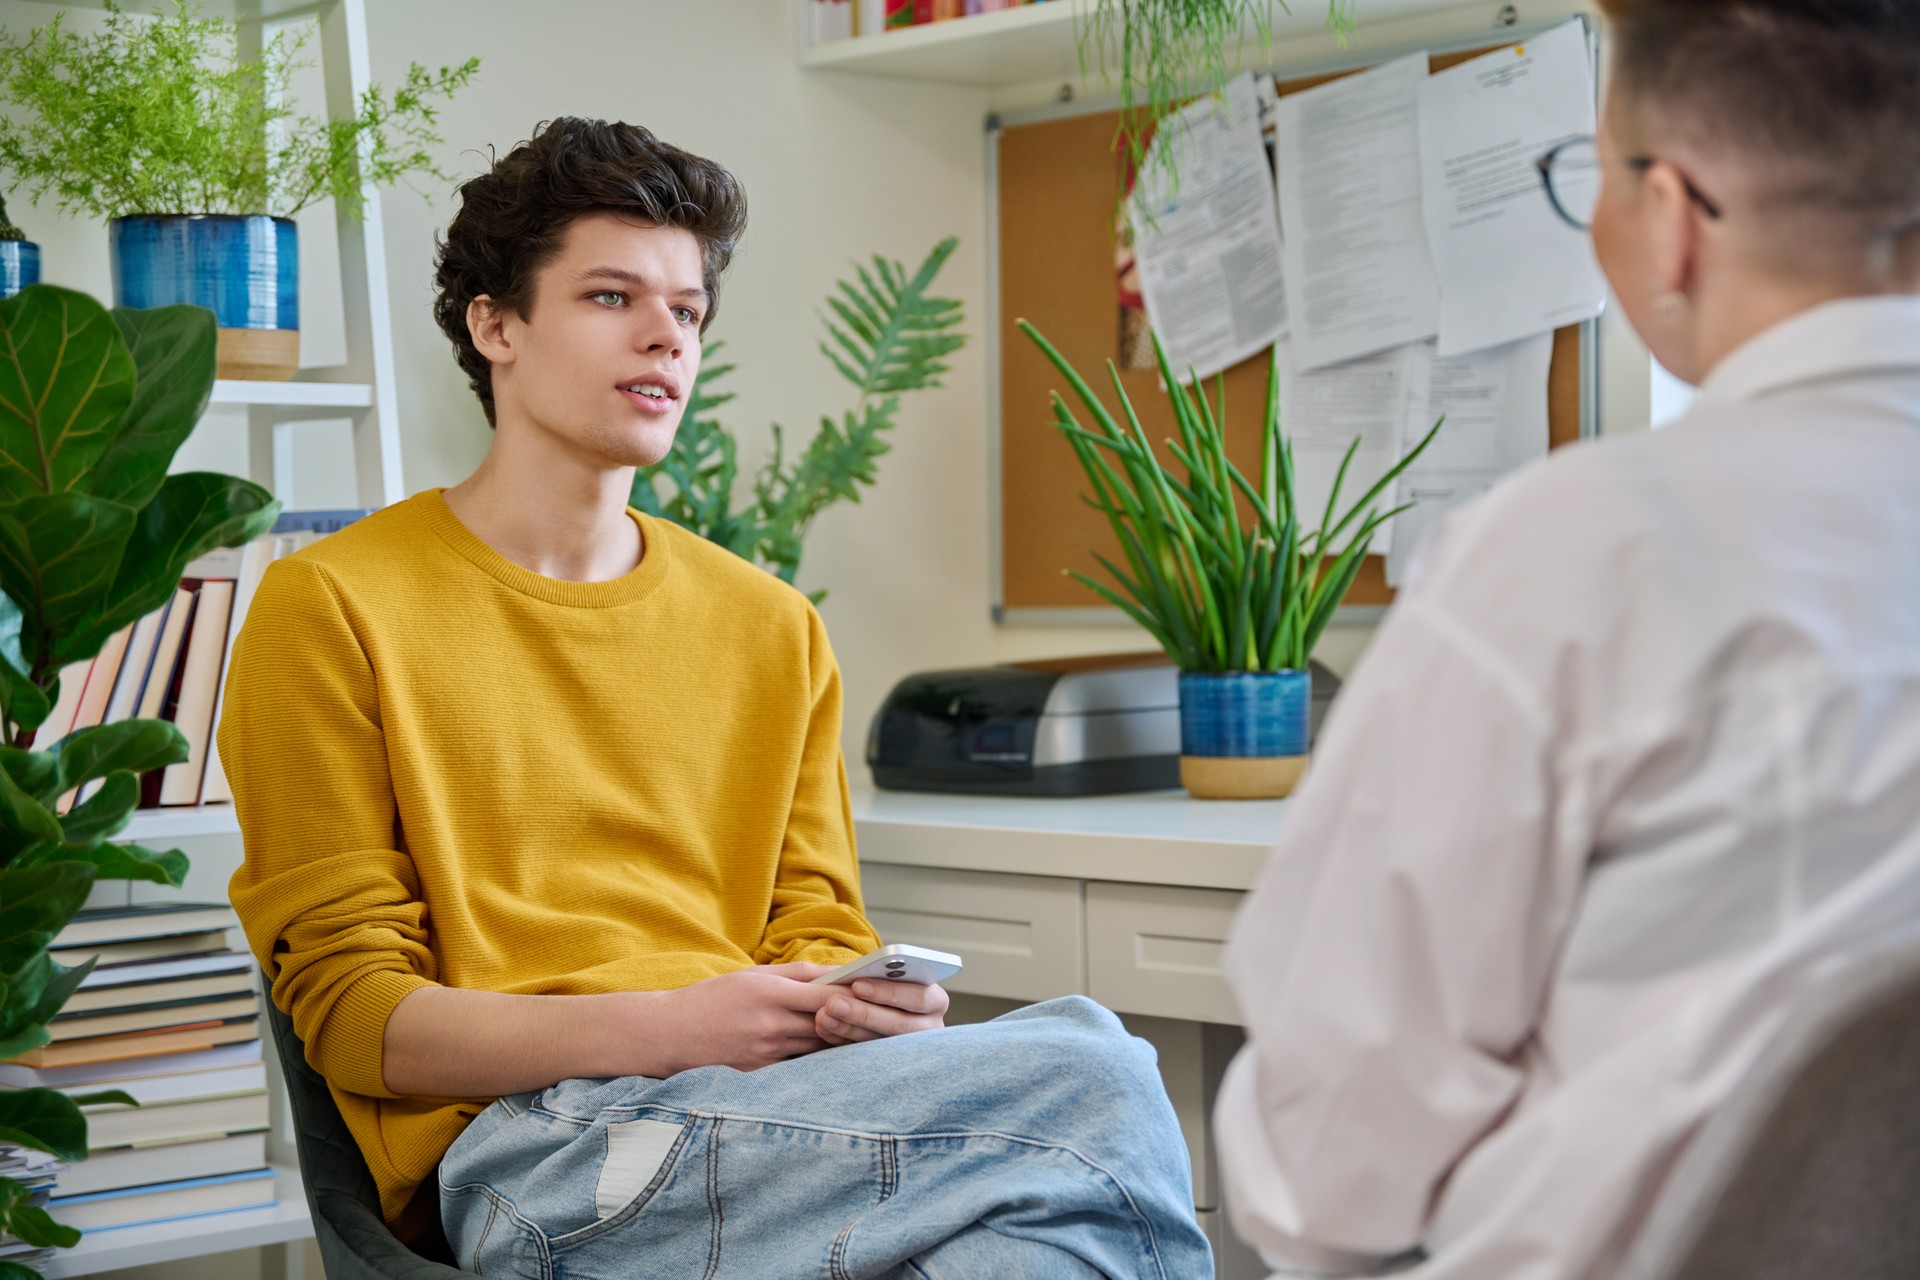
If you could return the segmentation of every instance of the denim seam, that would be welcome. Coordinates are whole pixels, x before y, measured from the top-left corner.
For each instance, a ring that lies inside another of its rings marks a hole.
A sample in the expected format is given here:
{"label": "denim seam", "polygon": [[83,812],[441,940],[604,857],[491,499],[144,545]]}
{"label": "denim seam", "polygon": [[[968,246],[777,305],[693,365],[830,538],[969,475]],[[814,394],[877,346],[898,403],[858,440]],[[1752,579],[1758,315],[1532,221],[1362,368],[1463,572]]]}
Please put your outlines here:
{"label": "denim seam", "polygon": [[717,1116],[712,1119],[708,1142],[707,1193],[710,1210],[710,1236],[708,1264],[702,1280],[712,1280],[717,1274],[721,1256],[724,1222],[724,1209],[719,1190],[719,1160],[723,1119]]}
{"label": "denim seam", "polygon": [[488,1221],[474,1250],[475,1274],[481,1274],[478,1256],[479,1249],[489,1236],[498,1218],[502,1214],[520,1228],[524,1236],[532,1240],[538,1248],[542,1271],[548,1278],[552,1276],[553,1266],[550,1246],[545,1233],[519,1213],[516,1206],[489,1184],[482,1182],[469,1182],[450,1187],[443,1179],[439,1185],[443,1195],[465,1192],[477,1192],[489,1202]]}
{"label": "denim seam", "polygon": [[[889,1136],[877,1139],[877,1157],[879,1165],[879,1188],[875,1208],[881,1206],[894,1195],[898,1185],[898,1165],[895,1139]],[[829,1256],[830,1280],[854,1280],[844,1265],[852,1234],[873,1210],[869,1210],[852,1218],[836,1237]]]}

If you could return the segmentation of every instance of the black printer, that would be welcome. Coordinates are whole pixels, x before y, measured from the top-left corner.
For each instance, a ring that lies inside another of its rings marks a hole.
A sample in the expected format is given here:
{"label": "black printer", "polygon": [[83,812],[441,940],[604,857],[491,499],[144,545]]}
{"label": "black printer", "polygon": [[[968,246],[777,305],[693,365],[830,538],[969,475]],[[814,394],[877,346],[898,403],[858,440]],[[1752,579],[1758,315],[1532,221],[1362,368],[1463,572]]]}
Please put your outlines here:
{"label": "black printer", "polygon": [[[1037,796],[1076,796],[1178,788],[1180,737],[1177,668],[1160,652],[1036,661],[913,674],[897,683],[870,726],[866,758],[876,786],[884,789]],[[1316,726],[1339,681],[1316,665],[1314,711]]]}

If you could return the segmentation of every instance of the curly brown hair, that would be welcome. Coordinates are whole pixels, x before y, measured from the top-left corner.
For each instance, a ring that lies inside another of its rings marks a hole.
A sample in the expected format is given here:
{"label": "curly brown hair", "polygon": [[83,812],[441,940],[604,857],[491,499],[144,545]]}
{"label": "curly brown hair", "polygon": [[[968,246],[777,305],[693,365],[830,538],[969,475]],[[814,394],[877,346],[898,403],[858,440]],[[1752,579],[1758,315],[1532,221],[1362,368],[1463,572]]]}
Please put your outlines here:
{"label": "curly brown hair", "polygon": [[708,305],[700,328],[703,334],[718,311],[718,279],[729,262],[746,224],[746,198],[742,186],[723,166],[662,142],[646,128],[621,122],[561,117],[543,123],[489,169],[459,187],[460,209],[437,244],[435,319],[450,341],[491,426],[496,422],[490,364],[474,343],[466,322],[470,302],[484,296],[524,317],[529,314],[537,271],[558,253],[564,228],[583,215],[603,211],[627,214],[652,224],[687,229],[700,244]]}

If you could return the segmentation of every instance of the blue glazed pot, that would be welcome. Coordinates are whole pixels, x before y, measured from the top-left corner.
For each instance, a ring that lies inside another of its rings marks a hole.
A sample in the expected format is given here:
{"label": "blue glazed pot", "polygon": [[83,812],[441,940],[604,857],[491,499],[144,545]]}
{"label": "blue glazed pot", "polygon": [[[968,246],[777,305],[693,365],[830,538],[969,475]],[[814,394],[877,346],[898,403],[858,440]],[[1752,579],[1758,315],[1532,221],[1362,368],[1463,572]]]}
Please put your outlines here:
{"label": "blue glazed pot", "polygon": [[1192,794],[1205,798],[1265,798],[1288,795],[1302,774],[1308,752],[1312,678],[1306,671],[1288,670],[1276,672],[1182,673],[1179,680],[1183,783]]}
{"label": "blue glazed pot", "polygon": [[298,370],[298,270],[297,229],[293,220],[263,215],[185,215],[136,215],[113,220],[109,226],[112,281],[117,305],[142,309],[184,303],[207,307],[217,320],[220,378],[287,380]]}
{"label": "blue glazed pot", "polygon": [[114,219],[109,225],[112,281],[117,305],[143,309],[187,302],[212,309],[221,328],[298,330],[298,270],[297,227],[291,219],[258,216],[196,215],[137,215]]}
{"label": "blue glazed pot", "polygon": [[12,297],[27,287],[40,282],[40,252],[38,244],[28,241],[0,241],[0,298]]}

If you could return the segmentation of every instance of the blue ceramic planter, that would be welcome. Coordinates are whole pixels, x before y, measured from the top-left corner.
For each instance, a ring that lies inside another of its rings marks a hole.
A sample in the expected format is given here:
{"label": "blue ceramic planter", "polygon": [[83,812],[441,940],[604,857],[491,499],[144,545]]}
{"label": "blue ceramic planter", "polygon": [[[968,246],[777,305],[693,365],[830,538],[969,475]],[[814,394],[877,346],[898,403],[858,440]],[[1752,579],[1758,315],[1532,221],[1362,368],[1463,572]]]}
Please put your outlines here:
{"label": "blue ceramic planter", "polygon": [[113,220],[109,225],[112,280],[116,304],[140,309],[188,302],[213,310],[220,328],[298,330],[298,262],[296,225],[289,219],[263,216],[211,215],[136,215]]}
{"label": "blue ceramic planter", "polygon": [[1289,670],[1276,672],[1181,673],[1179,682],[1183,783],[1193,795],[1208,798],[1261,798],[1287,795],[1300,777],[1309,750],[1311,679],[1306,671]]}
{"label": "blue ceramic planter", "polygon": [[27,287],[40,282],[40,252],[38,244],[28,241],[0,241],[0,298],[12,297]]}

